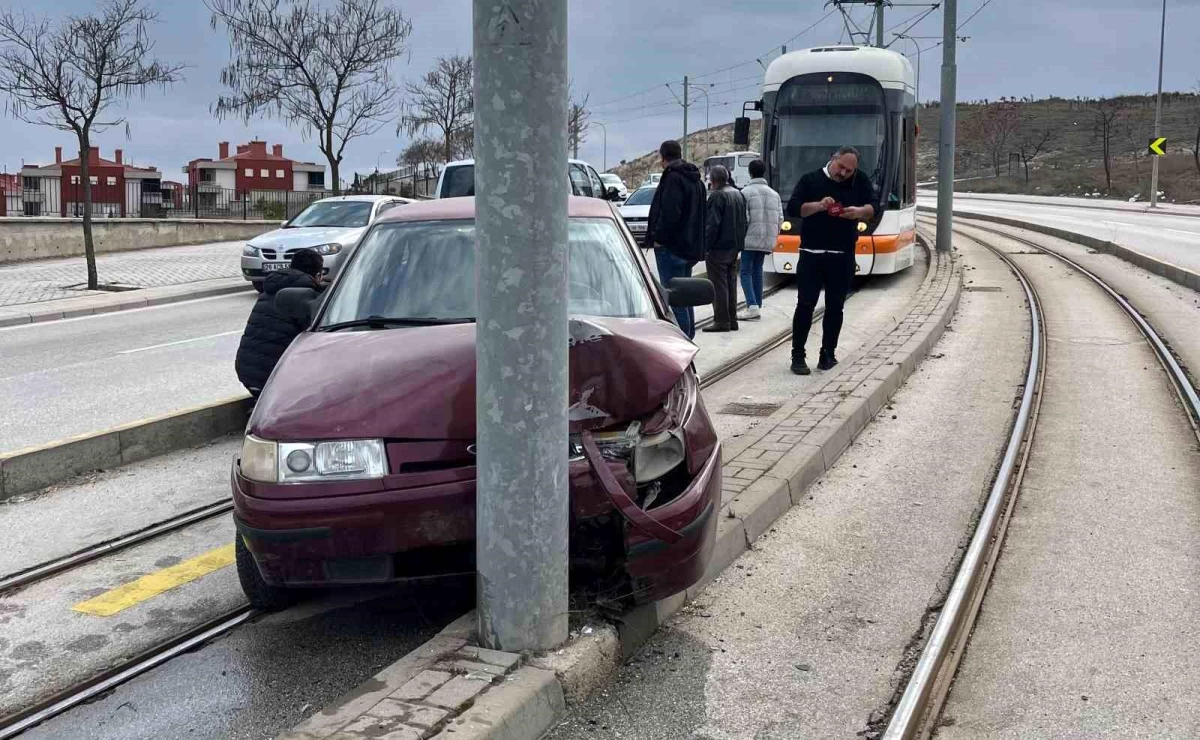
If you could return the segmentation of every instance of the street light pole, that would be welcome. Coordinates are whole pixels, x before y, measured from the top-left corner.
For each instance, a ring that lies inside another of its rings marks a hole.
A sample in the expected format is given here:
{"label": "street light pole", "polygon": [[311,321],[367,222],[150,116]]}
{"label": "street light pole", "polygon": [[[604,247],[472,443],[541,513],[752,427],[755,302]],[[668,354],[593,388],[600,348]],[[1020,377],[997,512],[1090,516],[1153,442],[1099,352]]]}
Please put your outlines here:
{"label": "street light pole", "polygon": [[915,86],[916,110],[914,121],[915,124],[919,124],[920,96],[919,93],[921,74],[921,56],[922,50],[918,42],[912,37],[902,33],[894,33],[896,37],[905,39],[911,41],[916,49],[917,55],[916,83]]}
{"label": "street light pole", "polygon": [[[1158,73],[1158,81],[1154,131],[1154,135],[1156,139],[1160,137],[1162,104],[1162,89],[1165,34],[1166,0],[1163,0],[1160,36],[1160,49]],[[1150,208],[1157,208],[1159,169],[1159,156],[1152,156],[1152,174],[1150,200]]]}
{"label": "street light pole", "polygon": [[681,143],[682,157],[683,161],[688,161],[688,145],[687,141],[688,129],[688,103],[689,99],[688,94],[689,89],[688,76],[685,74],[683,82],[683,138]]}
{"label": "street light pole", "polygon": [[[706,102],[706,129],[710,127],[709,110],[710,112],[709,100],[709,96],[707,91],[704,86],[696,84],[691,84],[691,88],[700,92],[705,96]],[[707,86],[711,88],[711,85]]]}
{"label": "street light pole", "polygon": [[561,176],[568,168],[567,125],[568,119],[567,0],[473,0],[476,191],[489,196],[476,199],[476,476],[477,635],[485,647],[513,652],[551,649],[568,636],[568,385],[567,197]]}
{"label": "street light pole", "polygon": [[606,156],[606,141],[607,135],[606,124],[598,121],[591,121],[602,128],[603,138],[602,136],[603,145],[602,166],[602,170],[607,171]]}
{"label": "street light pole", "polygon": [[955,142],[956,132],[956,60],[955,56],[957,37],[957,0],[945,0],[943,7],[943,54],[940,105],[941,111],[939,138],[938,189],[936,241],[936,252],[948,255],[951,250],[952,234]]}

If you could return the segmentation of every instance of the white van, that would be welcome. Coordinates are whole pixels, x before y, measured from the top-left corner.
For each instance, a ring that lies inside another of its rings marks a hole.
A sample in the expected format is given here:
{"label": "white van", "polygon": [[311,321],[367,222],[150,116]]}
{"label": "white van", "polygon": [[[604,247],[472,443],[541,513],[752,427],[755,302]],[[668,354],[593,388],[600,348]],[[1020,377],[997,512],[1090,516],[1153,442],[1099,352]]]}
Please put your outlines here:
{"label": "white van", "polygon": [[744,188],[751,180],[748,169],[749,164],[755,160],[761,158],[761,153],[749,151],[739,151],[711,157],[705,160],[702,167],[705,184],[709,184],[709,174],[712,168],[718,165],[724,166],[730,172],[733,183],[737,188]]}
{"label": "white van", "polygon": [[[447,163],[440,176],[434,198],[443,198],[475,196],[474,172],[475,159],[468,159]],[[595,197],[607,200],[620,199],[609,193],[609,189],[602,181],[596,170],[588,163],[582,160],[570,159],[568,168],[572,194],[578,196]]]}

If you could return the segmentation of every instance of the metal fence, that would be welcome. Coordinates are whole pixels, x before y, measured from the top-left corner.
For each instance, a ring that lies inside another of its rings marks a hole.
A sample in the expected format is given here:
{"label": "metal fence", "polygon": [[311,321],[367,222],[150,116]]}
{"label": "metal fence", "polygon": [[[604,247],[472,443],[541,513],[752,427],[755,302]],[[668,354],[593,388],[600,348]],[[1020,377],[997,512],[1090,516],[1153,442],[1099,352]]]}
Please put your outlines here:
{"label": "metal fence", "polygon": [[[128,180],[122,185],[99,181],[92,185],[92,218],[180,218],[284,221],[293,218],[314,201],[333,195],[331,190],[292,191],[253,190],[241,191],[202,183],[190,185],[154,180]],[[55,217],[82,217],[84,209],[83,185],[73,182],[63,183],[62,177],[18,177],[16,184],[6,180],[0,200],[0,216]]]}
{"label": "metal fence", "polygon": [[440,173],[440,169],[431,167],[408,171],[404,170],[386,173],[373,173],[366,175],[356,174],[350,191],[362,194],[383,194],[420,199],[433,199],[436,195],[436,188]]}

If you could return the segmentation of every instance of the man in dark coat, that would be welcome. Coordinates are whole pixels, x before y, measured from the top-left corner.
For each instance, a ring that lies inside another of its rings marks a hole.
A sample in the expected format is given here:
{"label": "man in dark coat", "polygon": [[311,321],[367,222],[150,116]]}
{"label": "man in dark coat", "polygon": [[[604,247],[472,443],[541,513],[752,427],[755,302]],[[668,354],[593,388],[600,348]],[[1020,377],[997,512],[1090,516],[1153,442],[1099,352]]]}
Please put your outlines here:
{"label": "man in dark coat", "polygon": [[748,212],[747,203],[742,193],[731,185],[729,172],[725,167],[718,165],[712,169],[710,175],[713,191],[707,202],[706,237],[706,252],[705,257],[707,274],[714,287],[714,322],[703,332],[720,332],[737,331],[739,327],[736,312],[737,298],[736,277],[739,256],[744,248],[748,224]]}
{"label": "man in dark coat", "polygon": [[256,399],[259,395],[278,361],[293,339],[306,328],[305,324],[282,316],[275,309],[275,295],[284,288],[303,287],[320,291],[324,288],[321,279],[323,264],[322,256],[312,249],[300,249],[293,255],[289,268],[268,274],[264,282],[264,289],[251,312],[236,355],[235,367],[239,380]]}
{"label": "man in dark coat", "polygon": [[[678,142],[669,140],[662,143],[659,150],[663,172],[655,191],[648,216],[644,248],[654,248],[660,280],[664,286],[674,277],[691,277],[693,268],[704,256],[705,202],[705,188],[699,169],[681,158],[681,147]],[[680,327],[689,338],[694,338],[695,330],[694,310],[690,308],[674,308],[673,312]]]}

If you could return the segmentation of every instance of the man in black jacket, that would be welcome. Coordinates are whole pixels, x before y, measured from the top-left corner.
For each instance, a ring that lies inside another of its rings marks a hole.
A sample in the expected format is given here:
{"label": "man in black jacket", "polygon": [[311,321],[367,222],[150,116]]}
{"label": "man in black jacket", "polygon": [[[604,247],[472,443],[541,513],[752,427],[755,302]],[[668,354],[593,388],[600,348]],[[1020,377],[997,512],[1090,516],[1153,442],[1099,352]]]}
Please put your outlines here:
{"label": "man in black jacket", "polygon": [[825,311],[818,370],[829,370],[837,364],[835,353],[843,319],[843,305],[852,282],[859,223],[870,221],[876,212],[876,194],[869,177],[858,169],[859,152],[848,145],[836,151],[826,166],[803,175],[797,183],[785,210],[791,219],[800,219],[801,244],[797,267],[798,302],[793,319],[792,372],[804,376],[811,372],[805,360],[805,348],[815,306],[822,289],[825,293]]}
{"label": "man in black jacket", "polygon": [[[648,216],[644,248],[654,248],[660,280],[664,286],[674,277],[690,277],[695,264],[704,258],[705,202],[705,188],[698,167],[681,159],[681,147],[678,142],[669,140],[662,143],[659,150],[663,172],[655,191]],[[675,308],[674,314],[680,327],[689,338],[694,338],[695,330],[694,310],[690,308]]]}
{"label": "man in black jacket", "polygon": [[706,249],[705,258],[708,277],[714,287],[714,323],[703,332],[720,332],[737,331],[739,327],[736,314],[738,257],[744,248],[748,224],[748,211],[746,201],[742,193],[730,184],[730,175],[725,167],[718,165],[711,170],[710,175],[713,191],[707,202],[706,237]]}
{"label": "man in black jacket", "polygon": [[313,249],[300,249],[293,255],[289,268],[268,274],[264,282],[264,290],[253,308],[241,339],[235,361],[235,367],[239,380],[248,390],[254,398],[258,397],[277,363],[294,338],[306,328],[305,324],[279,315],[274,306],[276,293],[286,288],[302,287],[323,290],[321,279],[324,259]]}

